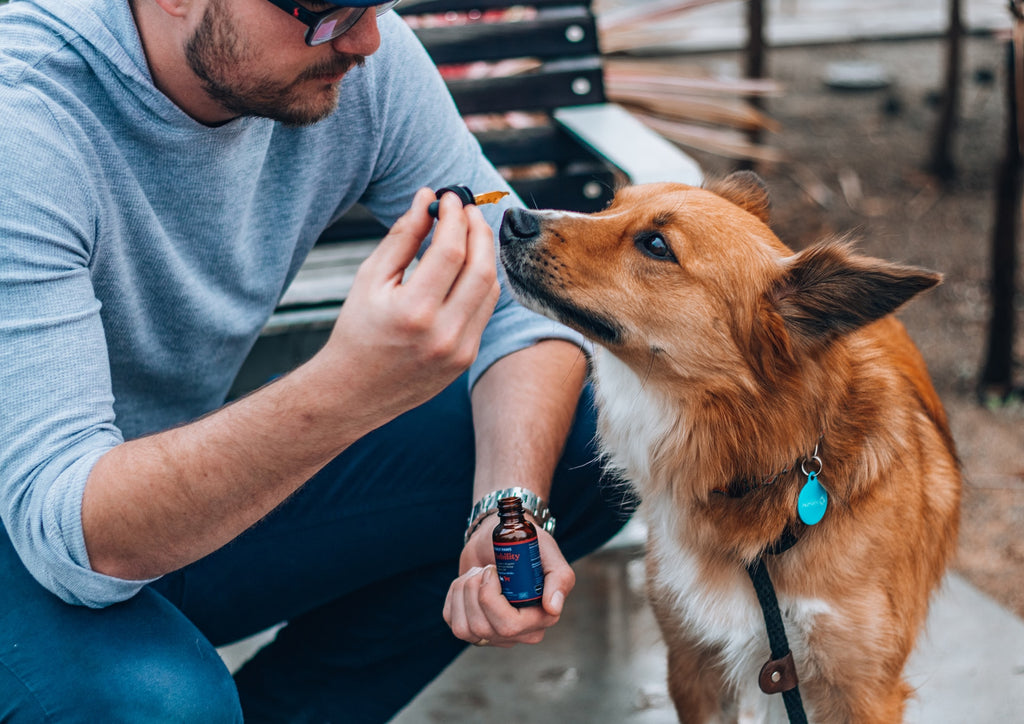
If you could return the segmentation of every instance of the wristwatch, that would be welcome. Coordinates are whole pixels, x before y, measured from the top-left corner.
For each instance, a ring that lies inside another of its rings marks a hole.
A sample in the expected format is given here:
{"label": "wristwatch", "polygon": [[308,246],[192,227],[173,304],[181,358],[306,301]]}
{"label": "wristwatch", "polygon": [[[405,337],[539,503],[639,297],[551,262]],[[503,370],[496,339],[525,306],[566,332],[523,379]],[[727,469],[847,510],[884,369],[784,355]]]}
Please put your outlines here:
{"label": "wristwatch", "polygon": [[544,500],[533,492],[523,487],[511,487],[490,492],[475,503],[468,518],[467,527],[464,538],[464,543],[468,543],[470,537],[484,520],[498,509],[498,502],[501,498],[510,497],[517,497],[521,499],[524,511],[530,513],[536,523],[549,533],[553,533],[556,522]]}

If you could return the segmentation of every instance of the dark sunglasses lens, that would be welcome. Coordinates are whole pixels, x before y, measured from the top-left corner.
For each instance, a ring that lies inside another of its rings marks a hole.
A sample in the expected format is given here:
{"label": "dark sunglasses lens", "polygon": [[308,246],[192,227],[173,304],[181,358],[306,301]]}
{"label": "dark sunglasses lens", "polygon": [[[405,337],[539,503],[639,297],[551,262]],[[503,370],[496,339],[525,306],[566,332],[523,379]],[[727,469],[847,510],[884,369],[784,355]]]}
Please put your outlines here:
{"label": "dark sunglasses lens", "polygon": [[356,24],[365,12],[365,8],[343,8],[321,19],[319,23],[308,31],[306,40],[309,46],[320,45],[336,38],[343,34]]}

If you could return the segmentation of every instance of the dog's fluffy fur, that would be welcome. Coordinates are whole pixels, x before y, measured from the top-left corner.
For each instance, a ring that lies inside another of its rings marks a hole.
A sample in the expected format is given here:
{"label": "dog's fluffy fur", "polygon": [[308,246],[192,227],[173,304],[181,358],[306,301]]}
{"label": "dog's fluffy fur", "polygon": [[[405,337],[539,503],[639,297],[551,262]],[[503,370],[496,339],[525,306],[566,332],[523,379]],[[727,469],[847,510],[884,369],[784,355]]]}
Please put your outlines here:
{"label": "dog's fluffy fur", "polygon": [[[669,687],[681,722],[787,722],[781,697],[760,692],[757,672],[770,657],[764,621],[745,567],[788,529],[800,539],[789,551],[764,559],[776,588],[808,717],[816,722],[900,722],[910,689],[901,674],[956,542],[961,477],[947,421],[921,356],[891,311],[941,280],[937,274],[858,255],[845,242],[827,241],[795,254],[768,227],[768,195],[756,174],[742,172],[702,188],[668,183],[624,188],[606,210],[593,214],[519,210],[507,212],[501,232],[501,257],[513,287],[525,305],[576,328],[597,343],[593,360],[601,443],[608,460],[636,489],[648,527],[648,593],[669,651]],[[798,521],[797,498],[815,449],[821,461],[820,481],[831,497],[824,519],[812,527]]]}

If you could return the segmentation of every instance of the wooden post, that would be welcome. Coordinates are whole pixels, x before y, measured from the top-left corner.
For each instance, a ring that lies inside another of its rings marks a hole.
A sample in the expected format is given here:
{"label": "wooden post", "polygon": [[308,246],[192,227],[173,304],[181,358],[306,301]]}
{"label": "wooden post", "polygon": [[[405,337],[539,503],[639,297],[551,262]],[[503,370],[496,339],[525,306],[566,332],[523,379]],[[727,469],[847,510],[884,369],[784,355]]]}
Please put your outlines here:
{"label": "wooden post", "polygon": [[956,171],[956,165],[953,157],[952,146],[960,104],[960,80],[962,64],[962,40],[964,32],[961,9],[961,0],[949,0],[949,19],[946,48],[945,88],[938,123],[933,142],[928,170],[944,182],[954,178]]}
{"label": "wooden post", "polygon": [[[749,0],[747,17],[748,25],[748,41],[746,61],[746,77],[759,79],[765,77],[764,5],[762,0]],[[758,98],[752,98],[756,103]]]}
{"label": "wooden post", "polygon": [[[1020,110],[1017,95],[1017,79],[1022,71],[1013,46],[1021,40],[1021,34],[1015,31],[1015,37],[1008,50],[1007,89],[1007,116],[1004,157],[998,172],[996,193],[995,216],[991,250],[989,291],[991,307],[985,360],[979,384],[979,394],[982,402],[988,402],[993,396],[1007,402],[1015,392],[1013,380],[1013,357],[1015,277],[1017,265],[1016,245],[1020,230],[1022,193],[1021,172],[1022,161],[1018,128]],[[1018,30],[1024,21],[1017,18]]]}
{"label": "wooden post", "polygon": [[[764,27],[765,17],[763,0],[747,0],[747,22],[748,36],[745,63],[745,74],[747,78],[760,79],[765,77],[765,50]],[[756,144],[760,141],[761,135],[760,129],[754,128],[747,133],[751,144]],[[751,96],[747,99],[753,107],[760,109],[763,105],[761,98],[757,96]],[[738,165],[743,169],[751,170],[754,165],[754,161],[743,161]]]}

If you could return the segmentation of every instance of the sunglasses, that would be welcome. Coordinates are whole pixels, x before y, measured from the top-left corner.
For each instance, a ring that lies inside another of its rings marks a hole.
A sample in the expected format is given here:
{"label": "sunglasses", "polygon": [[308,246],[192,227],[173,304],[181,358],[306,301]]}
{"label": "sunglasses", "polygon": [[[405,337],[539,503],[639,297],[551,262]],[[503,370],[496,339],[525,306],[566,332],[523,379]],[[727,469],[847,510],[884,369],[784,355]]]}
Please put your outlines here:
{"label": "sunglasses", "polygon": [[[362,7],[338,7],[334,9],[320,12],[313,12],[291,0],[268,0],[273,4],[308,26],[305,38],[306,45],[317,46],[338,38],[352,28],[359,20],[368,8]],[[395,6],[399,0],[393,0],[372,6],[378,16]]]}

